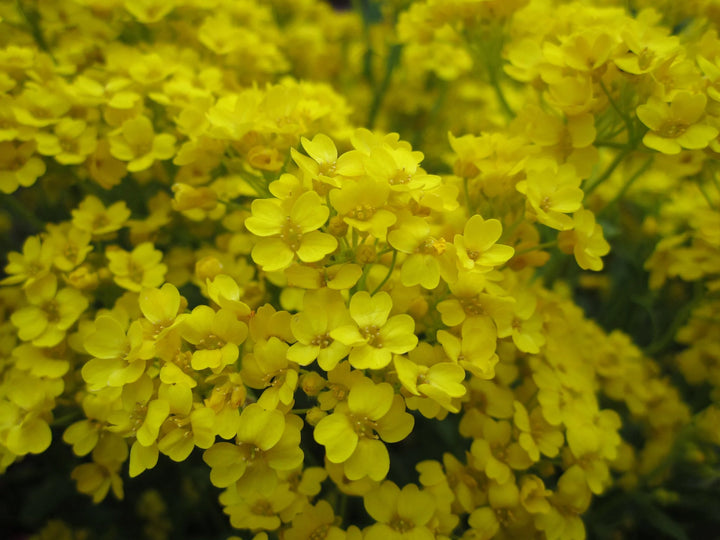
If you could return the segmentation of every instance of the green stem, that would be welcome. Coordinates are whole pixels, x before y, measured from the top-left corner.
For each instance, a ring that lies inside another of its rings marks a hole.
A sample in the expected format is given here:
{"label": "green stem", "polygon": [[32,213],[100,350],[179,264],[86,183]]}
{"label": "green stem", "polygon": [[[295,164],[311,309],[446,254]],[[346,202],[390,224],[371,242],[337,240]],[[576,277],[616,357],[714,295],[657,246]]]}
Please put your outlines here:
{"label": "green stem", "polygon": [[464,177],[463,180],[463,188],[466,201],[466,205],[468,210],[468,212],[471,216],[474,215],[474,206],[471,200],[469,190],[469,182],[468,178]]}
{"label": "green stem", "polygon": [[383,101],[389,87],[393,72],[400,59],[402,49],[402,45],[398,44],[394,44],[390,48],[387,60],[385,73],[381,82],[375,89],[368,117],[367,125],[369,129],[373,129]]}
{"label": "green stem", "polygon": [[650,156],[641,166],[628,180],[619,191],[598,214],[598,216],[604,215],[606,211],[614,205],[621,199],[636,180],[649,168],[653,161],[654,157]]}
{"label": "green stem", "polygon": [[541,243],[535,246],[519,251],[515,252],[514,257],[520,256],[534,251],[556,246],[557,244],[557,240],[553,240],[547,242]]}
{"label": "green stem", "polygon": [[679,308],[674,319],[663,335],[661,339],[650,344],[642,350],[648,356],[656,355],[666,349],[675,339],[677,333],[682,326],[690,319],[692,312],[700,301],[704,298],[704,283],[698,280],[694,284],[693,298],[688,302]]}
{"label": "green stem", "polygon": [[620,149],[626,148],[627,147],[627,143],[621,143],[609,141],[597,141],[593,144],[599,148],[604,147]]}
{"label": "green stem", "polygon": [[621,111],[619,107],[615,101],[611,96],[609,91],[601,78],[599,82],[601,88],[606,96],[611,106],[624,122],[627,128],[628,132],[628,142],[634,139],[632,122],[629,116],[622,111]]}
{"label": "green stem", "polygon": [[22,19],[26,22],[30,29],[31,34],[38,47],[49,55],[53,62],[57,62],[56,61],[45,39],[40,26],[40,14],[35,10],[26,10],[23,4],[22,0],[16,0],[16,8]]}
{"label": "green stem", "polygon": [[[477,42],[487,70],[489,83],[493,88],[497,99],[505,115],[510,119],[514,118],[515,114],[512,108],[508,103],[501,85],[499,76],[501,64],[501,53],[503,44],[502,37],[492,36],[485,40],[481,40]],[[487,41],[489,45],[484,44]]]}
{"label": "green stem", "polygon": [[34,232],[39,232],[45,229],[45,223],[41,220],[32,212],[11,194],[2,194],[0,201],[2,201],[2,206],[9,210],[13,214],[32,228]]}
{"label": "green stem", "polygon": [[718,178],[716,174],[711,173],[710,176],[711,179],[718,192],[719,196],[720,194],[720,180],[718,180]]}
{"label": "green stem", "polygon": [[370,33],[370,24],[368,19],[366,2],[359,0],[352,0],[353,9],[360,14],[363,24],[363,35],[366,45],[366,50],[363,59],[363,74],[366,80],[372,85],[374,82],[374,77],[372,67],[372,60],[373,52]]}
{"label": "green stem", "polygon": [[631,152],[632,148],[626,146],[622,151],[618,153],[613,161],[601,175],[594,181],[589,183],[588,187],[584,189],[586,197],[589,195],[606,180],[610,177],[626,156]]}
{"label": "green stem", "polygon": [[515,117],[514,111],[507,101],[499,80],[497,67],[493,66],[488,66],[490,82],[495,92],[497,98],[505,115],[510,119]]}
{"label": "green stem", "polygon": [[710,207],[714,209],[715,205],[713,201],[702,182],[700,179],[697,183],[698,187],[704,198]]}
{"label": "green stem", "polygon": [[393,253],[391,264],[385,277],[377,287],[372,291],[371,296],[374,296],[377,292],[381,290],[383,286],[387,283],[394,269],[398,253],[396,249]]}

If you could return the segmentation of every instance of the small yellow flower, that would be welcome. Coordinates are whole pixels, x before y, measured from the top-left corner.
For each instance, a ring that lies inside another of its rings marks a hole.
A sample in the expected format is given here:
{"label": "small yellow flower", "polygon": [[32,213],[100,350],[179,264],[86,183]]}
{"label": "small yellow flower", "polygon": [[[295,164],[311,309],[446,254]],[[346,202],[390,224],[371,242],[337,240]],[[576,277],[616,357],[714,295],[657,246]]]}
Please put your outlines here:
{"label": "small yellow flower", "polygon": [[286,416],[277,409],[267,410],[258,404],[250,404],[241,413],[235,443],[219,442],[204,452],[203,459],[211,468],[210,478],[213,485],[223,488],[235,483],[242,478],[245,485],[255,490],[262,490],[264,486],[271,486],[275,479],[274,471],[292,470],[302,463],[304,453],[300,448],[300,430],[302,423],[297,416]]}
{"label": "small yellow flower", "polygon": [[465,224],[463,235],[455,234],[454,243],[458,261],[461,268],[478,272],[487,272],[509,260],[515,252],[511,246],[496,243],[502,235],[502,224],[496,219],[485,220],[481,215],[474,215]]}
{"label": "small yellow flower", "polygon": [[530,213],[534,214],[539,222],[558,230],[568,230],[572,228],[572,219],[567,214],[580,210],[584,193],[580,188],[581,178],[577,175],[573,166],[569,164],[558,165],[553,161],[540,160],[528,168],[526,180],[519,182],[516,187],[519,192],[526,195],[528,209]]}
{"label": "small yellow flower", "polygon": [[87,307],[89,303],[82,293],[72,288],[64,288],[58,291],[57,279],[52,273],[25,288],[30,305],[19,309],[12,314],[11,321],[18,329],[18,337],[25,341],[31,341],[35,346],[44,347],[51,347],[56,345],[64,339],[67,331],[77,320]]}
{"label": "small yellow flower", "polygon": [[435,289],[438,285],[442,276],[445,282],[453,282],[457,276],[452,252],[444,238],[436,238],[430,234],[430,226],[424,218],[412,217],[402,222],[399,226],[388,233],[387,242],[397,250],[408,255],[402,264],[400,277],[403,285],[409,287],[420,284],[425,289]]}
{"label": "small yellow flower", "polygon": [[558,246],[564,253],[573,253],[578,264],[581,268],[597,271],[602,270],[603,264],[601,257],[609,253],[610,247],[603,235],[602,227],[596,223],[594,214],[589,210],[583,209],[573,215],[573,229],[569,231],[561,231],[558,236]]}
{"label": "small yellow flower", "polygon": [[683,91],[676,94],[669,104],[651,96],[647,103],[637,107],[637,117],[650,129],[643,138],[643,143],[648,147],[666,154],[677,154],[683,149],[704,149],[719,134],[717,129],[700,121],[705,112],[707,99],[705,94],[693,94]]}
{"label": "small yellow flower", "polygon": [[176,137],[168,133],[155,134],[152,122],[146,116],[139,116],[124,121],[120,127],[109,135],[110,147],[110,152],[112,156],[127,163],[127,170],[131,172],[138,172],[148,169],[157,160],[167,160],[174,157]]}
{"label": "small yellow flower", "polygon": [[120,387],[138,380],[146,370],[147,362],[154,354],[153,344],[144,340],[142,326],[139,321],[134,321],[127,330],[113,317],[109,315],[100,315],[94,323],[94,330],[88,334],[84,341],[85,350],[94,357],[86,362],[81,371],[83,378],[91,389],[98,390],[106,386]]}
{"label": "small yellow flower", "polygon": [[106,250],[106,255],[109,261],[108,266],[114,277],[114,281],[120,286],[134,292],[138,292],[143,288],[157,287],[161,285],[168,267],[161,262],[163,255],[161,251],[155,250],[152,243],[145,242],[135,247],[131,253],[119,248]]}
{"label": "small yellow flower", "polygon": [[349,181],[343,184],[340,189],[334,189],[329,193],[330,202],[347,225],[361,232],[369,232],[372,236],[381,240],[385,240],[387,233],[387,229],[397,221],[397,216],[390,209],[386,208],[390,191],[389,184],[368,179],[361,181]]}
{"label": "small yellow flower", "polygon": [[357,369],[380,369],[388,365],[392,359],[392,353],[403,354],[414,348],[418,340],[414,332],[414,319],[405,313],[389,317],[392,306],[392,300],[389,294],[383,291],[372,296],[364,290],[353,295],[349,308],[352,323],[331,330],[329,334],[331,338],[352,348],[349,357],[350,364]]}
{"label": "small yellow flower", "polygon": [[267,271],[274,271],[289,267],[296,255],[302,262],[317,262],[336,249],[337,241],[334,236],[316,230],[324,225],[329,215],[329,208],[323,204],[318,194],[313,191],[307,191],[294,200],[288,198],[283,201],[276,199],[258,199],[252,202],[252,216],[246,219],[245,225],[249,231],[262,238],[252,250],[252,259]]}
{"label": "small yellow flower", "polygon": [[431,529],[427,527],[435,511],[436,504],[433,497],[430,493],[420,490],[415,484],[407,484],[401,489],[391,481],[385,481],[377,488],[364,496],[364,505],[368,513],[377,523],[366,529],[364,537],[369,540],[383,540],[387,539],[400,540],[431,540],[436,538]]}
{"label": "small yellow flower", "polygon": [[35,155],[36,144],[31,141],[18,144],[8,141],[2,141],[0,145],[0,191],[7,194],[12,193],[20,186],[28,187],[34,184],[38,178],[46,172],[46,166],[43,160]]}
{"label": "small yellow flower", "polygon": [[8,263],[4,270],[9,276],[0,281],[1,285],[11,285],[25,282],[26,286],[38,279],[47,275],[51,268],[55,254],[52,243],[48,242],[42,242],[39,236],[30,236],[25,241],[23,245],[22,254],[15,252],[8,253]]}
{"label": "small yellow flower", "polygon": [[38,152],[43,155],[52,156],[59,163],[65,165],[76,165],[84,162],[87,157],[95,151],[97,144],[97,129],[87,125],[86,121],[68,118],[64,118],[54,126],[53,133],[40,133],[35,138],[38,145]]}
{"label": "small yellow flower", "polygon": [[245,341],[248,333],[247,325],[238,319],[232,311],[221,309],[217,312],[208,306],[200,305],[194,309],[190,315],[181,322],[180,329],[181,337],[196,347],[192,355],[191,364],[194,370],[211,369],[216,372],[237,361],[239,354],[239,345]]}
{"label": "small yellow flower", "polygon": [[287,353],[288,359],[302,366],[309,365],[316,358],[319,366],[329,373],[350,352],[351,347],[332,338],[330,334],[334,329],[352,323],[351,318],[340,292],[325,288],[306,292],[303,301],[303,310],[292,317],[291,324],[291,331],[298,341],[289,348]]}
{"label": "small yellow flower", "polygon": [[80,204],[77,209],[72,211],[72,221],[74,226],[81,230],[89,232],[96,236],[104,235],[118,230],[125,225],[131,214],[124,201],[119,201],[106,208],[100,200],[96,196],[88,195]]}
{"label": "small yellow flower", "polygon": [[465,372],[463,368],[454,362],[439,362],[429,366],[416,363],[404,356],[394,355],[394,364],[398,377],[404,388],[414,395],[424,395],[429,397],[451,412],[459,413],[459,407],[452,403],[452,399],[462,397],[467,391],[462,383],[465,378]]}
{"label": "small yellow flower", "polygon": [[346,477],[351,480],[358,480],[366,476],[377,481],[383,480],[389,471],[390,461],[387,449],[380,439],[386,442],[397,442],[405,438],[412,430],[414,423],[413,417],[405,411],[405,406],[402,397],[394,394],[392,387],[387,383],[375,384],[368,379],[363,379],[354,385],[349,394],[347,402],[342,402],[337,405],[334,412],[321,420],[315,427],[314,436],[316,441],[326,447],[327,459],[333,463],[343,463]]}
{"label": "small yellow flower", "polygon": [[443,330],[437,331],[437,339],[441,344],[447,355],[450,359],[480,378],[491,379],[495,376],[495,366],[499,360],[496,353],[497,343],[497,331],[492,321],[484,317],[467,318],[462,325],[461,339],[449,332]]}

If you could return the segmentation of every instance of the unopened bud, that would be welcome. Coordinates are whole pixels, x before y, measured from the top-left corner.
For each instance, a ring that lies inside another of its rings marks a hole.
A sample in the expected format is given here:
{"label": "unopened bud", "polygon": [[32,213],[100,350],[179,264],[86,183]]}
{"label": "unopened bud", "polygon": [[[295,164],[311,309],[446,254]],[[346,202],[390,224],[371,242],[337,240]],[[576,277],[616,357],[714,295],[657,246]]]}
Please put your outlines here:
{"label": "unopened bud", "polygon": [[206,256],[197,261],[195,265],[195,273],[197,278],[203,283],[208,279],[213,279],[218,275],[224,272],[222,263],[214,256]]}
{"label": "unopened bud", "polygon": [[198,187],[194,187],[187,184],[177,183],[171,187],[174,193],[173,204],[174,209],[178,211],[184,211],[196,209],[207,211],[213,210],[217,205],[217,194],[211,189],[204,186]]}
{"label": "unopened bud", "polygon": [[305,420],[308,424],[312,426],[316,426],[327,414],[326,412],[322,410],[318,407],[313,407],[307,412],[305,416]]}
{"label": "unopened bud", "polygon": [[324,388],[326,380],[316,372],[309,372],[302,376],[300,380],[301,387],[303,391],[306,395],[311,396],[315,396]]}
{"label": "unopened bud", "polygon": [[336,237],[342,237],[346,235],[348,230],[348,225],[344,221],[342,217],[336,215],[330,218],[328,226],[328,232]]}
{"label": "unopened bud", "polygon": [[374,262],[377,258],[376,251],[374,247],[370,245],[365,244],[358,246],[356,251],[355,258],[357,263],[362,265]]}

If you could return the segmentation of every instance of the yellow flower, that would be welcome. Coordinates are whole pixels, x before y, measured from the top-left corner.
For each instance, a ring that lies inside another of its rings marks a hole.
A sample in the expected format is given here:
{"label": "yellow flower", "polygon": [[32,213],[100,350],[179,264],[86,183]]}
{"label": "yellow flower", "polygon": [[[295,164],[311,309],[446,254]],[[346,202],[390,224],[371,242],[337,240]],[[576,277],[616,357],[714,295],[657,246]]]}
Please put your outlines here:
{"label": "yellow flower", "polygon": [[11,141],[1,141],[0,146],[0,191],[7,194],[13,193],[19,186],[28,187],[34,184],[38,178],[46,172],[46,166],[43,160],[35,155],[35,143],[31,141],[24,142],[17,145]]}
{"label": "yellow flower", "polygon": [[296,500],[297,495],[291,491],[288,482],[281,482],[269,492],[264,492],[239,488],[234,484],[230,486],[220,495],[219,500],[224,507],[224,512],[229,515],[231,525],[235,528],[242,529],[273,531],[279,529],[282,523],[281,516],[286,516],[290,507]]}
{"label": "yellow flower", "polygon": [[446,409],[455,413],[459,412],[459,407],[452,403],[452,399],[462,397],[467,392],[462,383],[465,377],[465,372],[463,368],[453,362],[439,362],[429,366],[416,363],[404,356],[394,355],[394,364],[398,377],[404,388],[414,395],[424,395],[429,397]]}
{"label": "yellow flower", "polygon": [[497,343],[497,331],[492,321],[487,318],[479,317],[473,317],[465,320],[462,326],[461,339],[447,331],[441,330],[437,332],[437,339],[450,359],[480,378],[491,379],[495,376],[495,366],[499,360],[496,353]]}
{"label": "yellow flower", "polygon": [[450,284],[451,297],[438,303],[436,307],[441,316],[443,322],[446,326],[451,327],[461,324],[466,318],[475,317],[489,318],[493,321],[497,320],[500,313],[511,312],[514,299],[508,296],[489,280],[486,275],[472,272],[461,272],[456,281]]}
{"label": "yellow flower", "polygon": [[569,231],[561,231],[558,236],[558,246],[565,253],[573,253],[578,264],[581,268],[597,271],[602,270],[603,266],[602,256],[606,255],[610,250],[610,246],[604,238],[602,227],[596,223],[594,214],[590,210],[582,209],[573,215],[573,229]]}
{"label": "yellow flower", "polygon": [[453,257],[444,238],[438,239],[430,235],[430,226],[427,221],[419,217],[412,217],[403,221],[399,226],[388,233],[387,239],[389,244],[399,251],[408,255],[402,263],[400,277],[402,284],[407,287],[419,285],[426,289],[433,289],[437,287],[441,277],[447,282],[453,282],[456,276],[456,271]]}
{"label": "yellow flower", "polygon": [[371,179],[389,184],[391,197],[395,194],[431,189],[440,184],[440,177],[427,174],[419,165],[424,157],[423,152],[415,151],[402,147],[391,148],[387,145],[380,145],[371,149],[369,156],[365,161],[365,170]]}
{"label": "yellow flower", "polygon": [[388,365],[392,358],[392,353],[403,354],[414,348],[418,340],[414,332],[414,321],[411,316],[404,314],[389,316],[393,304],[390,295],[383,291],[372,296],[367,292],[361,291],[352,296],[349,308],[352,323],[335,328],[329,334],[331,338],[352,348],[349,355],[350,364],[357,369],[380,369]]}
{"label": "yellow flower", "polygon": [[110,144],[107,139],[102,139],[98,143],[94,152],[88,157],[87,164],[87,169],[90,176],[93,180],[106,189],[110,189],[121,182],[127,171],[124,162],[112,156],[110,152]]}
{"label": "yellow flower", "polygon": [[23,245],[22,254],[15,252],[8,253],[8,263],[5,269],[5,273],[9,276],[0,281],[1,285],[12,285],[24,282],[27,286],[38,279],[47,275],[52,265],[55,254],[52,243],[48,242],[42,242],[39,236],[30,236],[25,241]]}
{"label": "yellow flower", "polygon": [[43,419],[41,414],[34,412],[24,414],[16,407],[9,403],[0,403],[0,441],[7,450],[20,457],[29,453],[40,454],[47,450],[52,441],[52,433],[47,421]]}
{"label": "yellow flower", "polygon": [[190,315],[183,320],[180,326],[181,337],[196,347],[192,354],[191,364],[194,370],[211,369],[216,372],[237,361],[239,354],[239,345],[244,342],[248,334],[248,329],[245,323],[238,320],[235,314],[229,310],[221,309],[217,312],[205,305],[200,305],[195,308]]}
{"label": "yellow flower", "polygon": [[587,486],[579,467],[571,467],[562,474],[550,499],[551,506],[550,511],[537,516],[537,528],[544,532],[548,540],[583,540],[586,536],[585,528],[581,515],[586,511],[590,504],[592,495]]}
{"label": "yellow flower", "polygon": [[454,243],[460,267],[466,270],[471,270],[479,272],[487,272],[509,260],[514,253],[514,249],[510,246],[496,243],[502,235],[502,224],[496,219],[485,220],[481,215],[474,215],[465,224],[463,235],[455,234]]}
{"label": "yellow flower", "polygon": [[158,443],[158,450],[168,456],[174,461],[178,462],[183,461],[189,456],[195,446],[204,449],[210,448],[215,440],[215,431],[214,426],[215,414],[212,409],[201,407],[196,409],[186,418],[170,418],[163,426],[173,426],[162,437]]}
{"label": "yellow flower", "polygon": [[287,471],[297,467],[303,462],[303,452],[300,448],[300,430],[303,424],[299,417],[293,415],[287,416],[275,409],[267,410],[258,404],[250,404],[241,413],[235,443],[219,442],[204,452],[203,459],[211,468],[210,478],[213,485],[223,488],[242,480],[238,487],[246,486],[251,490],[264,491],[272,488],[276,480],[275,471]]}
{"label": "yellow flower", "polygon": [[69,272],[73,270],[83,262],[87,254],[91,252],[93,248],[90,244],[91,235],[87,231],[83,231],[74,227],[71,223],[64,223],[61,225],[52,225],[48,224],[47,228],[50,235],[47,242],[53,245],[53,250],[56,254],[52,261],[55,267],[64,272]]}
{"label": "yellow flower", "polygon": [[335,525],[335,515],[331,506],[326,500],[321,500],[315,505],[309,505],[301,512],[293,518],[291,527],[285,531],[284,540],[306,540],[316,538],[330,540],[345,540],[346,537],[345,532]]}
{"label": "yellow flower", "polygon": [[87,231],[96,236],[100,236],[118,230],[124,226],[131,214],[124,201],[119,201],[106,208],[96,196],[88,195],[80,204],[77,209],[72,210],[72,222],[74,226],[81,230]]}
{"label": "yellow flower", "polygon": [[65,165],[76,165],[84,162],[87,157],[95,151],[97,144],[97,128],[87,126],[86,121],[68,118],[64,118],[55,125],[53,134],[47,133],[39,133],[35,138],[38,145],[38,152],[43,155],[52,156],[59,163]]}
{"label": "yellow flower", "polygon": [[390,210],[386,208],[390,189],[387,183],[368,179],[361,181],[349,181],[344,183],[340,189],[333,189],[329,195],[331,204],[342,218],[343,222],[361,232],[368,232],[374,237],[380,240],[385,240],[387,233],[387,229],[395,223],[397,219],[396,215]]}
{"label": "yellow flower", "polygon": [[134,321],[126,332],[122,325],[113,317],[109,315],[100,315],[94,323],[94,330],[86,336],[84,343],[85,350],[94,357],[83,366],[81,371],[83,378],[91,389],[98,390],[106,386],[120,387],[138,380],[145,371],[147,362],[153,356],[154,350],[152,343],[143,340],[142,324],[138,321]]}
{"label": "yellow flower", "polygon": [[562,432],[548,423],[544,418],[540,407],[534,407],[530,415],[522,403],[515,401],[513,405],[515,410],[513,421],[515,425],[520,431],[518,442],[534,462],[539,461],[541,453],[552,458],[556,457],[564,442],[564,438]]}
{"label": "yellow flower", "polygon": [[718,131],[715,127],[699,122],[705,111],[707,99],[705,94],[692,94],[685,91],[677,93],[668,104],[654,97],[650,98],[646,104],[637,107],[637,117],[650,129],[643,138],[643,143],[648,147],[659,151],[665,154],[677,154],[683,149],[704,149],[718,135]]}
{"label": "yellow flower", "polygon": [[123,4],[126,10],[136,18],[140,22],[145,24],[154,23],[159,21],[174,9],[176,1],[154,0],[123,0]]}
{"label": "yellow flower", "polygon": [[157,160],[167,160],[173,157],[175,153],[175,136],[165,133],[155,135],[151,120],[144,116],[138,116],[124,121],[118,129],[109,134],[110,150],[111,155],[120,160],[128,162],[127,170],[131,172],[138,172],[148,169]]}
{"label": "yellow flower", "polygon": [[31,341],[36,347],[51,347],[56,345],[64,339],[66,332],[77,320],[87,307],[89,303],[82,293],[72,288],[64,288],[58,291],[57,279],[52,273],[34,282],[26,288],[26,295],[31,305],[19,309],[12,314],[11,321],[18,329],[18,337],[25,341]]}
{"label": "yellow flower", "polygon": [[265,389],[257,402],[268,409],[275,409],[280,402],[284,405],[291,405],[294,400],[294,394],[297,387],[299,377],[297,365],[290,363],[287,355],[288,344],[273,336],[264,342],[256,343],[252,353],[244,356],[242,360],[242,369],[241,374],[248,387],[259,389]]}
{"label": "yellow flower", "polygon": [[259,199],[252,202],[252,216],[246,219],[245,226],[252,233],[263,238],[255,246],[252,251],[253,260],[267,271],[281,270],[290,266],[296,255],[302,262],[317,262],[337,248],[337,240],[331,235],[316,230],[326,223],[329,213],[328,207],[323,205],[318,194],[309,190],[293,200]]}
{"label": "yellow flower", "polygon": [[28,81],[21,95],[17,97],[12,107],[16,120],[23,125],[35,127],[47,127],[60,121],[66,114],[71,106],[68,97],[51,86]]}
{"label": "yellow flower", "polygon": [[347,402],[342,402],[337,405],[334,412],[321,420],[315,427],[314,436],[316,441],[326,447],[326,456],[331,463],[343,463],[346,477],[351,480],[358,480],[366,476],[378,482],[388,474],[390,464],[388,450],[380,439],[386,442],[397,442],[405,438],[412,430],[414,423],[413,417],[405,411],[405,407],[402,397],[394,394],[392,387],[387,383],[375,384],[368,379],[363,379],[355,384],[350,391]]}
{"label": "yellow flower", "polygon": [[436,537],[427,526],[434,514],[436,505],[433,496],[429,493],[422,491],[415,484],[407,484],[401,489],[391,481],[385,481],[379,487],[365,495],[363,500],[366,510],[377,523],[365,530],[364,538],[371,540],[399,540],[403,539],[422,540],[431,540]]}
{"label": "yellow flower", "polygon": [[485,472],[489,478],[495,480],[500,484],[504,484],[512,479],[512,470],[524,470],[532,466],[532,461],[523,448],[516,442],[512,440],[512,428],[510,423],[506,421],[495,421],[490,418],[485,418],[483,425],[483,437],[474,441],[471,447],[471,451],[474,467]]}
{"label": "yellow flower", "polygon": [[288,359],[302,366],[309,365],[316,358],[319,366],[329,373],[350,352],[351,347],[332,338],[330,334],[334,329],[352,323],[351,318],[340,292],[325,288],[314,291],[306,291],[303,300],[303,310],[292,317],[291,324],[291,330],[297,342],[289,348],[287,353]]}
{"label": "yellow flower", "polygon": [[580,210],[584,193],[580,188],[581,179],[576,173],[574,167],[568,164],[560,165],[552,161],[544,160],[539,160],[528,168],[526,180],[519,182],[516,187],[519,192],[525,194],[527,198],[528,210],[535,215],[540,223],[559,230],[568,230],[572,228],[572,220],[567,214]]}
{"label": "yellow flower", "polygon": [[338,157],[337,149],[331,138],[319,132],[311,141],[301,136],[301,143],[308,155],[307,157],[291,147],[291,156],[303,173],[305,177],[326,184],[324,189],[321,184],[316,185],[316,190],[326,189],[331,186],[340,187],[342,177],[355,177],[363,174],[364,170],[358,157],[352,152],[348,152]]}
{"label": "yellow flower", "polygon": [[160,262],[163,256],[162,252],[154,249],[153,244],[149,242],[144,242],[134,248],[131,253],[116,247],[105,251],[109,261],[108,266],[114,277],[115,283],[124,288],[137,293],[144,288],[156,287],[162,284],[167,269],[166,265]]}
{"label": "yellow flower", "polygon": [[468,521],[474,537],[483,540],[489,540],[498,536],[511,536],[515,534],[525,537],[534,534],[522,526],[529,522],[529,515],[520,504],[520,497],[519,490],[514,479],[510,479],[509,481],[502,483],[492,481],[488,483],[487,491],[488,495],[488,505],[477,508],[470,514]]}
{"label": "yellow flower", "polygon": [[343,361],[327,374],[327,382],[325,385],[325,391],[321,392],[318,398],[318,402],[322,410],[326,411],[334,408],[339,402],[347,400],[349,392],[354,385],[365,378],[362,371],[352,369],[348,361]]}
{"label": "yellow flower", "polygon": [[537,298],[533,293],[527,292],[518,293],[512,312],[502,312],[497,322],[497,333],[500,338],[512,337],[513,342],[521,351],[536,355],[545,343],[542,315],[537,311]]}

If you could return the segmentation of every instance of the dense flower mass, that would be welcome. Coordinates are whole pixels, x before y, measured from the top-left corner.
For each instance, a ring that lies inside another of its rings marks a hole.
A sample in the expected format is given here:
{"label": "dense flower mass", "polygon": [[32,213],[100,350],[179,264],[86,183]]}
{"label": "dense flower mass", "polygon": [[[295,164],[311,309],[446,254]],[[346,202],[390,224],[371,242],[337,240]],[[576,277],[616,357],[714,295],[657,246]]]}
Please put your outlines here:
{"label": "dense flower mass", "polygon": [[[28,478],[38,463],[97,503],[136,496],[137,535],[158,540],[192,536],[187,515],[171,519],[169,508],[206,508],[195,479],[225,513],[201,520],[206,538],[373,540],[526,538],[576,540],[638,534],[684,538],[716,530],[720,449],[720,47],[717,4],[709,0],[690,2],[523,0],[362,0],[353,11],[336,10],[320,0],[22,0],[0,4],[0,251],[6,253],[0,291],[0,474]],[[42,514],[38,502],[9,526],[13,535],[37,533],[37,538],[84,538],[94,526],[62,513],[59,502]],[[139,482],[170,467],[186,482],[180,491],[159,483],[137,495]],[[102,526],[129,534],[133,525],[119,521]],[[705,506],[689,517],[683,514],[696,496]]]}

